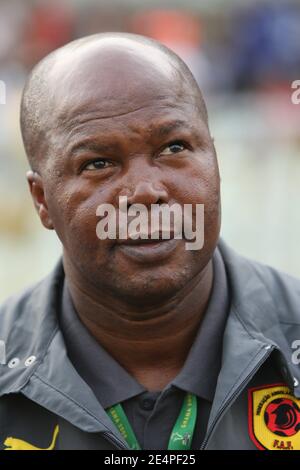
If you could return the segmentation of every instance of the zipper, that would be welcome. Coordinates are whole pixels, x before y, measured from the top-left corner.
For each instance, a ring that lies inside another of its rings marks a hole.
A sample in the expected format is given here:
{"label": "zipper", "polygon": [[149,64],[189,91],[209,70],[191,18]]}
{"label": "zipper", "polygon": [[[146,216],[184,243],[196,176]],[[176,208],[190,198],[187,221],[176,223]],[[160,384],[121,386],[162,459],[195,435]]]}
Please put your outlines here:
{"label": "zipper", "polygon": [[[230,406],[246,385],[252,378],[261,366],[270,355],[276,347],[275,345],[270,345],[270,347],[265,353],[262,358],[258,361],[256,365],[247,376],[241,383],[235,391],[223,404],[220,408],[199,450],[204,450],[213,432],[223,415],[227,408]],[[121,440],[117,438],[114,434],[107,432],[103,432],[103,436],[109,441],[113,444],[117,446],[121,450],[131,450],[126,446],[125,446]],[[262,347],[265,348],[266,346]]]}
{"label": "zipper", "polygon": [[114,445],[118,447],[118,449],[123,450],[130,450],[123,442],[112,433],[106,431],[102,433],[103,437],[109,441]]}
{"label": "zipper", "polygon": [[270,345],[270,347],[260,360],[258,361],[256,365],[243,381],[241,383],[231,396],[223,403],[214,419],[200,448],[200,450],[205,450],[208,442],[212,434],[223,415],[226,410],[230,406],[246,385],[252,378],[261,366],[270,355],[275,348],[275,345]]}

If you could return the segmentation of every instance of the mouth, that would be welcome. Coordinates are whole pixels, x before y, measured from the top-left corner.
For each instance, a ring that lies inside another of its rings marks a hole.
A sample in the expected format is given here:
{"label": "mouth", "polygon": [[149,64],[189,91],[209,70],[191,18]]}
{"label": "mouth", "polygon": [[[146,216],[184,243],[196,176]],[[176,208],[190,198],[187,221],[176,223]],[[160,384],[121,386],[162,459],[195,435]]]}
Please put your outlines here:
{"label": "mouth", "polygon": [[127,239],[120,239],[116,240],[117,244],[121,245],[125,245],[136,246],[156,244],[174,239],[174,232],[157,231],[157,232],[138,234],[134,233],[130,233]]}
{"label": "mouth", "polygon": [[135,261],[145,263],[152,263],[163,260],[170,256],[174,252],[181,241],[180,239],[176,239],[170,234],[168,239],[164,239],[161,237],[158,239],[150,239],[152,238],[144,239],[139,238],[135,240],[134,239],[118,240],[118,241],[115,247],[125,256],[134,260]]}

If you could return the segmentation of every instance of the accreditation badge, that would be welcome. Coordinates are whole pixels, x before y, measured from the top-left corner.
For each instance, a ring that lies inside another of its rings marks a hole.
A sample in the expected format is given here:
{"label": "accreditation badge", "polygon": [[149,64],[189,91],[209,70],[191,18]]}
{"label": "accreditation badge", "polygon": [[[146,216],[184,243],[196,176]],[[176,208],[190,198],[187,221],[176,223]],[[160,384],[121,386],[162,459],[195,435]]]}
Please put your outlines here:
{"label": "accreditation badge", "polygon": [[248,418],[249,430],[249,434],[256,447],[262,450],[300,450],[300,399],[295,398],[290,390],[286,385],[277,384],[250,389],[248,393],[248,408],[249,414]]}

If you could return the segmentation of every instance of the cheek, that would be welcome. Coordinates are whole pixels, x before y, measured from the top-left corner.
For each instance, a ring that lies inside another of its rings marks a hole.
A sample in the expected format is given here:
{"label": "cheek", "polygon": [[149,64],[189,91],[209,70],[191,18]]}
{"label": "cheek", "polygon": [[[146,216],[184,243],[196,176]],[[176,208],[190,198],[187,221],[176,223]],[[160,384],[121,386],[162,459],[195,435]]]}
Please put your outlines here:
{"label": "cheek", "polygon": [[88,246],[93,247],[99,243],[96,233],[96,227],[99,219],[96,215],[96,210],[98,206],[102,202],[100,192],[96,190],[95,191],[87,190],[87,188],[81,187],[77,184],[64,184],[61,188],[57,188],[50,199],[49,208],[56,232],[65,247],[74,245],[79,246],[84,245],[86,249]]}
{"label": "cheek", "polygon": [[195,230],[199,221],[196,216],[195,204],[204,204],[204,235],[205,251],[213,249],[219,237],[221,216],[220,207],[220,180],[218,167],[214,159],[211,158],[204,162],[200,161],[189,167],[187,172],[177,176],[177,183],[174,188],[175,199],[182,204],[193,204],[193,230]]}
{"label": "cheek", "polygon": [[177,173],[172,179],[171,184],[172,188],[171,192],[180,203],[200,204],[204,204],[207,211],[219,205],[220,193],[220,180],[218,168],[216,160],[212,155],[209,155],[204,158],[195,158],[184,170]]}

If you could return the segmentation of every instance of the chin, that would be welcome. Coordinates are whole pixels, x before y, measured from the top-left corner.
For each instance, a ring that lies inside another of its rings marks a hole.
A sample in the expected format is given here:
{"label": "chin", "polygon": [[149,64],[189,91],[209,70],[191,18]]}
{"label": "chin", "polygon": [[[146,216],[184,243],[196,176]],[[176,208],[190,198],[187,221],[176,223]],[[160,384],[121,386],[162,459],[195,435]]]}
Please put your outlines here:
{"label": "chin", "polygon": [[145,273],[139,273],[138,275],[125,278],[123,277],[119,277],[114,280],[114,290],[116,297],[130,304],[137,305],[153,305],[160,304],[174,297],[191,279],[194,275],[187,269],[180,268],[175,272],[172,270],[156,270],[156,272],[149,271]]}

